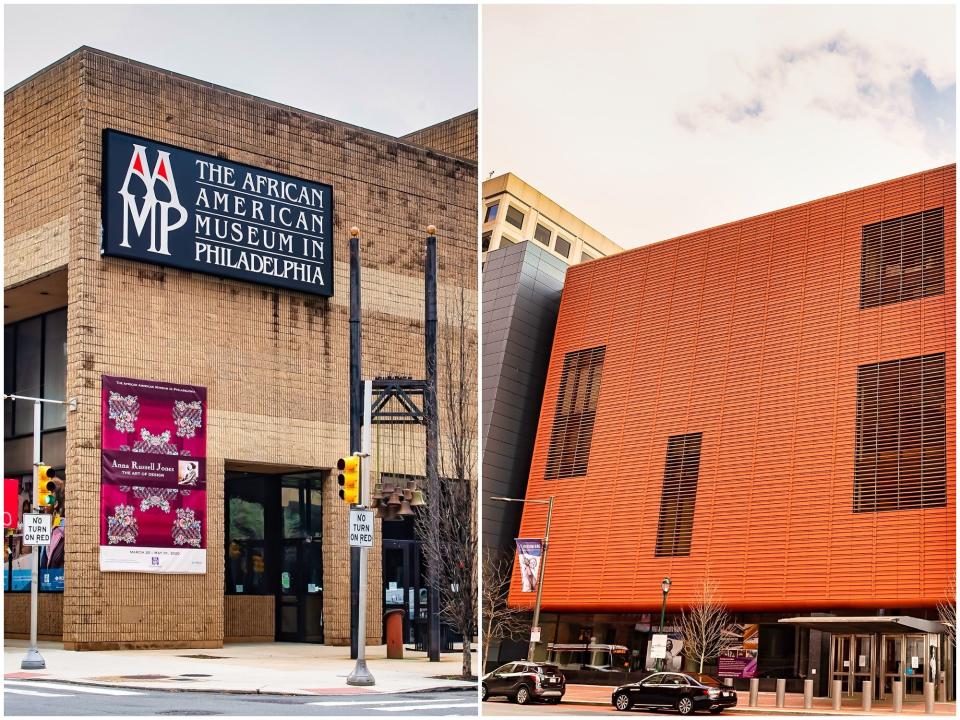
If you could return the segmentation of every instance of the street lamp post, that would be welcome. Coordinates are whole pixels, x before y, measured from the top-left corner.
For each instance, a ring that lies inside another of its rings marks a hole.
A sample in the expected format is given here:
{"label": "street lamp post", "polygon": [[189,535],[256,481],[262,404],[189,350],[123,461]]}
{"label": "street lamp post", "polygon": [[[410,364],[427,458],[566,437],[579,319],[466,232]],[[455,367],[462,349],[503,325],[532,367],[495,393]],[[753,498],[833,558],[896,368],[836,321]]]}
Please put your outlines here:
{"label": "street lamp post", "polygon": [[539,629],[539,620],[543,582],[549,542],[550,530],[554,500],[554,495],[547,498],[538,500],[500,497],[494,497],[490,499],[507,502],[515,502],[537,504],[544,504],[548,506],[537,584],[537,591],[530,639],[528,649],[528,661],[533,661],[537,642],[533,638],[532,631],[533,627]]}
{"label": "street lamp post", "polygon": [[[660,634],[662,635],[664,631],[665,621],[665,608],[668,594],[671,584],[671,579],[668,577],[661,582],[662,598],[662,603],[660,621]],[[657,671],[661,671],[663,668],[663,662],[664,658],[657,658]]]}

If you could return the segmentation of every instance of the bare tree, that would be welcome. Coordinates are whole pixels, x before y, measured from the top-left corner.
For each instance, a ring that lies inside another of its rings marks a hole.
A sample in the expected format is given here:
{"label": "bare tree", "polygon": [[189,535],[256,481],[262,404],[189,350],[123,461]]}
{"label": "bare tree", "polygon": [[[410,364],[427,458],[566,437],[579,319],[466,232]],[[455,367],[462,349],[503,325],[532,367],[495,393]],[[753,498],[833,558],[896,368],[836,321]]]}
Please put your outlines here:
{"label": "bare tree", "polygon": [[441,435],[438,476],[434,482],[428,477],[424,492],[426,505],[419,508],[416,525],[427,568],[438,578],[441,619],[463,637],[462,677],[472,678],[471,643],[477,629],[478,593],[477,575],[478,547],[476,512],[477,384],[477,347],[476,332],[469,320],[465,289],[461,288],[458,297],[444,306],[444,328],[438,335],[438,403]]}
{"label": "bare tree", "polygon": [[680,622],[680,631],[683,637],[685,656],[698,662],[699,672],[703,673],[703,667],[706,660],[718,657],[731,646],[731,638],[723,631],[730,621],[723,605],[716,600],[717,585],[709,579],[705,577],[694,601],[688,610],[683,613]]}
{"label": "bare tree", "polygon": [[956,582],[955,578],[951,578],[950,584],[947,590],[945,599],[937,605],[938,614],[940,622],[947,628],[947,634],[951,643],[956,644]]}
{"label": "bare tree", "polygon": [[495,641],[510,640],[519,640],[529,636],[531,621],[531,613],[526,609],[510,607],[507,603],[513,564],[513,553],[504,551],[498,553],[492,550],[486,550],[483,566],[482,603],[483,625],[482,651],[480,661],[480,673],[484,672],[489,652],[490,644]]}

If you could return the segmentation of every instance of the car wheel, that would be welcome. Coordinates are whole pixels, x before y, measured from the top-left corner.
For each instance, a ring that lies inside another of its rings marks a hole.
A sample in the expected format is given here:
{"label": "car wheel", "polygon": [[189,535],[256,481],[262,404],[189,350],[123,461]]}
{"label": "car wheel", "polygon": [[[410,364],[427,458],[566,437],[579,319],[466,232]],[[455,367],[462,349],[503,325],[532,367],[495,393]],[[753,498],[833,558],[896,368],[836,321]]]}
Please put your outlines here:
{"label": "car wheel", "polygon": [[682,715],[688,715],[693,713],[694,705],[691,697],[683,696],[677,701],[677,711]]}
{"label": "car wheel", "polygon": [[482,685],[482,701],[487,701],[489,696],[489,692],[487,687],[485,683],[483,684]]}
{"label": "car wheel", "polygon": [[614,700],[614,707],[619,711],[626,711],[631,709],[632,703],[627,693],[618,693]]}
{"label": "car wheel", "polygon": [[515,702],[520,705],[525,705],[529,703],[531,699],[530,691],[526,685],[521,685],[518,689],[514,697]]}

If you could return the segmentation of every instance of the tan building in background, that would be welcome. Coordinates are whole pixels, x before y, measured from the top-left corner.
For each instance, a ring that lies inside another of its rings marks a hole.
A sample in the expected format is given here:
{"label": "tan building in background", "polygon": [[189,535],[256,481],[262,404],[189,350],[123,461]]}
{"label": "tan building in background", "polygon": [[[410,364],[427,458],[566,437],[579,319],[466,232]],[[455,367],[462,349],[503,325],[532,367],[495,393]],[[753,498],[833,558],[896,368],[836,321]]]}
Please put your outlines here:
{"label": "tan building in background", "polygon": [[506,173],[486,180],[483,184],[482,249],[484,262],[487,252],[522,242],[533,241],[570,266],[621,252],[622,248],[585,222],[568,211],[547,196],[512,173]]}
{"label": "tan building in background", "polygon": [[[346,542],[347,508],[339,498],[332,468],[349,450],[348,228],[362,228],[363,377],[423,376],[423,257],[427,225],[437,225],[440,305],[463,289],[476,302],[476,111],[402,140],[88,48],[81,48],[5,93],[5,279],[6,393],[78,399],[75,412],[50,412],[44,417],[43,459],[65,473],[63,590],[40,593],[40,637],[62,639],[68,649],[135,647],[220,647],[224,641],[271,641],[277,638],[349,644],[349,549]],[[100,255],[102,131],[108,128],[333,186],[333,296],[327,297]],[[207,388],[207,570],[203,575],[108,573],[99,571],[101,378],[104,374],[195,385]],[[303,517],[312,517],[312,536],[265,538],[259,591],[228,577],[229,508],[252,503],[280,528],[295,505],[298,496]],[[309,579],[294,610],[279,610],[282,555],[277,544],[320,557],[322,577]],[[21,410],[6,403],[5,465],[7,477],[30,478],[30,430]],[[370,553],[367,643],[380,643],[384,596],[380,552]],[[25,636],[29,629],[29,592],[14,592],[9,579],[4,594],[6,636]]]}

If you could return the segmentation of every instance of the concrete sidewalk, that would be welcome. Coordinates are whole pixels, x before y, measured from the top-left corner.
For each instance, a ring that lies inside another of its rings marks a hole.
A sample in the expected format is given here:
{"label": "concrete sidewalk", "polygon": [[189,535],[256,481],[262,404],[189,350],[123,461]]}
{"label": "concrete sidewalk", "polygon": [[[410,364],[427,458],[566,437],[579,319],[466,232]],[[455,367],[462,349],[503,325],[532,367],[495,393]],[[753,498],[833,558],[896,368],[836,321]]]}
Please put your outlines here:
{"label": "concrete sidewalk", "polygon": [[[892,708],[889,702],[874,701],[870,713],[864,713],[859,698],[844,698],[840,711],[834,711],[830,698],[814,698],[812,710],[803,709],[803,695],[798,693],[787,693],[785,697],[785,707],[781,708],[776,707],[776,692],[759,692],[758,697],[758,706],[749,707],[749,691],[737,691],[738,705],[724,712],[728,712],[798,715],[806,714],[815,715],[893,715]],[[563,704],[601,705],[611,707],[611,697],[615,688],[611,686],[568,684],[563,700]],[[912,702],[904,701],[902,715],[925,715],[924,702]],[[956,716],[956,703],[935,703],[935,715]]]}
{"label": "concrete sidewalk", "polygon": [[64,651],[62,643],[41,642],[37,645],[47,665],[44,671],[21,671],[20,664],[28,645],[27,641],[6,639],[4,650],[4,671],[6,679],[37,679],[107,685],[111,687],[249,693],[267,693],[315,695],[411,692],[451,688],[475,688],[477,684],[448,678],[461,674],[461,652],[442,654],[440,663],[429,663],[424,652],[407,652],[404,660],[386,660],[386,646],[367,646],[367,666],[376,679],[376,685],[365,689],[348,686],[345,679],[356,663],[349,658],[349,648],[299,643],[228,644],[219,649],[189,650]]}

